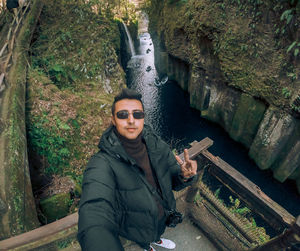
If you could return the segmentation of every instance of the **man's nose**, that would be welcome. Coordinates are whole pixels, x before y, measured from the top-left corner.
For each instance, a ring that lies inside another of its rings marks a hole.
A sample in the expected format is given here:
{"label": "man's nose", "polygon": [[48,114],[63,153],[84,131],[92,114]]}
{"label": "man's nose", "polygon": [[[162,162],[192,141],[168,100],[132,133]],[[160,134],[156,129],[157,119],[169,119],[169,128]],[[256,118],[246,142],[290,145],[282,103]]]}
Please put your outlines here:
{"label": "man's nose", "polygon": [[133,123],[134,122],[134,118],[132,113],[130,113],[128,117],[128,121],[127,119],[128,123]]}

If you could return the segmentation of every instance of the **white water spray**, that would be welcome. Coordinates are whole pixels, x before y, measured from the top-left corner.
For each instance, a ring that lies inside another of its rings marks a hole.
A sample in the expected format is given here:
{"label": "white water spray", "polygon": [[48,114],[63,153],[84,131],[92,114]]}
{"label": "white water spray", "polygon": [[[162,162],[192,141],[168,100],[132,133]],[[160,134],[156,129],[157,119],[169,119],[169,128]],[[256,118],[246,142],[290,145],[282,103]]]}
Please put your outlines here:
{"label": "white water spray", "polygon": [[130,33],[127,27],[123,21],[122,23],[123,25],[127,35],[129,45],[131,54],[131,56],[135,56],[136,55],[134,47],[133,41],[131,37]]}

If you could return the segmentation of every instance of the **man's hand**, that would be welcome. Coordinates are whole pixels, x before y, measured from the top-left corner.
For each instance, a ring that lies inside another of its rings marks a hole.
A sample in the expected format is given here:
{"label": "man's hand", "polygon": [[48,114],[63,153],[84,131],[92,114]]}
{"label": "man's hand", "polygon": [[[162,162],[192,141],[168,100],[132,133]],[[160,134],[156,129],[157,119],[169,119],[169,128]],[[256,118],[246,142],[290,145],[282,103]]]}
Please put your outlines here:
{"label": "man's hand", "polygon": [[184,149],[184,161],[182,161],[180,157],[177,155],[175,155],[175,157],[179,164],[181,168],[182,173],[181,175],[186,179],[187,179],[197,174],[197,162],[194,160],[190,160],[189,157],[188,150],[186,149]]}

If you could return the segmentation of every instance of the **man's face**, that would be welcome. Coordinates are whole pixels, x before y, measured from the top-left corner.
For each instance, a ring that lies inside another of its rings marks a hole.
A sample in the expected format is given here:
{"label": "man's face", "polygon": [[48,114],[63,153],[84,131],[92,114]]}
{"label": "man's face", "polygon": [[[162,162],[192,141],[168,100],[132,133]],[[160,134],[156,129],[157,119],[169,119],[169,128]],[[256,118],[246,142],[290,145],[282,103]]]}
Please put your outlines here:
{"label": "man's face", "polygon": [[[115,127],[120,134],[128,139],[135,139],[142,132],[144,125],[144,118],[140,119],[135,119],[132,112],[143,111],[142,103],[138,100],[132,99],[123,99],[115,103],[115,112],[113,116],[112,117],[112,122]],[[128,112],[128,118],[122,119],[118,118],[117,113],[121,111],[124,113],[123,111]]]}

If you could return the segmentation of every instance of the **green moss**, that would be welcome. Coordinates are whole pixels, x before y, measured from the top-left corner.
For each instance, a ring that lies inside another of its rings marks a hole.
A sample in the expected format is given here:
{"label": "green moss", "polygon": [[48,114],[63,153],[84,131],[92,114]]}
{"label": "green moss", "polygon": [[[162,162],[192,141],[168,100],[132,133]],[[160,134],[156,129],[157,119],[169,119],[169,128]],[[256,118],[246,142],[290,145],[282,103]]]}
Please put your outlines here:
{"label": "green moss", "polygon": [[62,249],[64,249],[71,245],[71,244],[74,240],[76,238],[71,239],[73,238],[67,238],[69,239],[62,240],[60,241],[56,244],[59,250]]}
{"label": "green moss", "polygon": [[[24,213],[25,200],[23,191],[24,187],[22,186],[23,180],[21,174],[25,175],[21,167],[24,166],[24,155],[26,150],[26,146],[24,140],[24,134],[22,134],[22,116],[20,99],[18,98],[19,94],[22,98],[22,95],[20,88],[16,88],[11,101],[10,114],[9,125],[7,133],[7,137],[9,144],[8,148],[8,152],[10,167],[7,171],[7,178],[10,182],[8,193],[10,198],[13,198],[11,206],[12,211],[10,214],[10,219],[11,228],[14,234],[22,232],[25,230]],[[20,83],[17,78],[16,85]]]}
{"label": "green moss", "polygon": [[[282,2],[275,3],[271,1],[235,1],[227,0],[223,1],[195,0],[189,0],[186,4],[182,5],[169,4],[165,1],[153,1],[149,11],[150,17],[150,30],[154,37],[162,38],[167,51],[171,54],[186,60],[193,66],[199,66],[209,74],[211,63],[210,58],[215,57],[215,70],[209,77],[212,81],[216,74],[216,70],[220,70],[223,79],[215,80],[239,89],[252,96],[258,97],[270,104],[286,109],[291,109],[292,97],[283,97],[281,92],[282,88],[289,88],[291,93],[297,93],[299,89],[299,84],[295,83],[296,76],[299,72],[299,62],[295,60],[291,61],[290,55],[280,45],[285,44],[289,45],[293,42],[289,36],[275,34],[275,27],[280,27],[286,30],[291,29],[291,35],[296,27],[292,26],[283,28],[281,14],[288,6]],[[299,22],[299,12],[292,17],[295,23]],[[288,76],[293,76],[294,81]],[[270,17],[269,13],[275,13]]]}
{"label": "green moss", "polygon": [[118,27],[116,21],[94,13],[88,5],[82,4],[76,1],[48,1],[43,12],[41,25],[39,28],[39,34],[32,48],[33,52],[33,66],[48,74],[51,80],[60,88],[71,87],[75,87],[81,81],[96,82],[108,75],[112,75],[116,69],[117,59],[117,54],[120,50],[120,36]]}
{"label": "green moss", "polygon": [[110,115],[110,106],[113,96],[125,84],[125,76],[118,64],[118,52],[120,48],[120,37],[117,22],[109,17],[97,14],[91,11],[90,7],[80,2],[71,0],[72,1],[47,1],[41,17],[40,25],[35,35],[36,39],[31,49],[33,66],[29,71],[27,113],[28,140],[31,151],[38,154],[44,165],[41,169],[45,169],[49,174],[58,173],[62,175],[70,175],[77,180],[81,180],[82,172],[89,158],[97,149],[97,142],[105,127],[107,127]]}
{"label": "green moss", "polygon": [[69,212],[69,208],[71,204],[70,194],[68,193],[65,193],[61,194],[57,194],[49,198],[43,199],[40,202],[40,206],[42,211],[44,215],[47,219],[47,223],[49,223],[61,218],[65,217]]}
{"label": "green moss", "polygon": [[26,50],[30,41],[34,24],[32,21],[28,26],[28,20],[37,20],[42,3],[32,4],[31,10],[23,21],[24,25],[20,29],[16,38],[16,44],[13,57],[14,61],[10,68],[10,71],[7,80],[10,86],[10,90],[7,90],[2,103],[5,116],[7,120],[7,127],[5,133],[5,150],[6,158],[3,162],[6,164],[5,175],[5,180],[7,181],[6,192],[7,203],[10,209],[8,213],[9,221],[9,233],[4,233],[9,236],[18,234],[35,228],[38,224],[35,210],[35,206],[30,185],[29,176],[29,172],[27,164],[27,153],[26,136],[24,118],[25,90],[27,58]]}
{"label": "green moss", "polygon": [[24,132],[22,129],[22,119],[20,122],[20,118],[22,115],[20,101],[17,97],[19,93],[16,93],[12,98],[9,126],[6,133],[9,144],[7,151],[9,166],[6,170],[6,179],[9,180],[9,185],[7,188],[7,198],[11,198],[8,203],[9,203],[11,211],[9,213],[11,234],[17,234],[33,228],[37,226],[36,215],[34,211],[34,204],[31,189],[26,186],[26,170],[27,172],[25,154],[27,152]]}
{"label": "green moss", "polygon": [[26,18],[26,19],[22,28],[21,34],[21,38],[18,42],[21,47],[26,50],[30,49],[29,48],[30,41],[37,22],[43,5],[44,4],[43,1],[38,1],[33,4],[31,4],[31,8],[30,13]]}
{"label": "green moss", "polygon": [[250,147],[253,140],[256,134],[260,123],[263,117],[266,107],[261,101],[256,100],[251,96],[246,94],[242,94],[239,102],[237,110],[234,116],[229,134],[235,140],[242,143],[247,147]]}
{"label": "green moss", "polygon": [[[10,166],[7,171],[7,178],[10,182],[7,197],[12,198],[11,203],[10,221],[12,234],[22,233],[26,230],[30,230],[37,226],[36,215],[34,211],[34,203],[31,191],[31,187],[28,188],[26,184],[28,175],[26,175],[27,169],[26,155],[27,149],[25,138],[24,120],[20,119],[24,116],[21,106],[22,102],[18,97],[22,97],[22,90],[19,88],[12,97],[10,120],[7,137],[8,137],[9,141],[8,153]],[[22,84],[19,80],[16,84]]]}
{"label": "green moss", "polygon": [[76,183],[75,186],[74,193],[76,197],[80,197],[82,193],[82,188],[80,184]]}
{"label": "green moss", "polygon": [[54,126],[51,127],[49,124],[50,120],[47,118],[47,114],[43,114],[41,118],[33,118],[26,124],[28,125],[29,143],[33,150],[40,155],[46,157],[48,164],[45,170],[48,174],[59,174],[63,173],[63,169],[68,165],[69,161],[72,156],[76,155],[76,152],[73,154],[70,153],[70,140],[67,132],[71,130],[69,125],[61,121],[58,117],[54,117]]}

